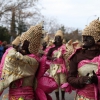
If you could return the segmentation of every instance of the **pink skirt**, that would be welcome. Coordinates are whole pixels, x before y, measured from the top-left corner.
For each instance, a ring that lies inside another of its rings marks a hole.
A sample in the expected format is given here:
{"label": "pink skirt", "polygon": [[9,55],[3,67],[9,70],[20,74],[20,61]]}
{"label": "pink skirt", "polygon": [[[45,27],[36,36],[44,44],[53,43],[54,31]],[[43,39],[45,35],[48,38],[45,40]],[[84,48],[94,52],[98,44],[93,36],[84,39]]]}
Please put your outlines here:
{"label": "pink skirt", "polygon": [[34,98],[34,92],[32,87],[22,87],[20,88],[15,88],[17,89],[13,88],[15,89],[10,89],[9,92],[9,100],[34,100],[35,96]]}

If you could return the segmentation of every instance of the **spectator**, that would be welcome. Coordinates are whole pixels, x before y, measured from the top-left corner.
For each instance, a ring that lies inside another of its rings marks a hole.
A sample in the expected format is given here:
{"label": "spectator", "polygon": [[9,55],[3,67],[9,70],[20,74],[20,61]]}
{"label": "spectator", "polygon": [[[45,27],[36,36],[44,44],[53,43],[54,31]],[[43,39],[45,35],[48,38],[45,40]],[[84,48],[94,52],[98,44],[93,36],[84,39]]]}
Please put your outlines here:
{"label": "spectator", "polygon": [[2,41],[0,41],[0,63],[4,52],[4,47],[2,45]]}
{"label": "spectator", "polygon": [[[66,51],[66,47],[64,43],[63,45],[63,32],[60,30],[58,30],[55,35],[54,46],[51,48],[49,50],[47,54],[47,59],[51,62],[50,65],[50,76],[53,77],[59,86],[60,88],[60,85],[65,83],[66,81],[66,75],[67,71],[64,58],[64,55]],[[55,90],[56,100],[60,100],[60,99],[59,96],[59,88]],[[65,99],[65,93],[64,89],[61,89],[61,91],[62,99],[61,100],[66,100]]]}

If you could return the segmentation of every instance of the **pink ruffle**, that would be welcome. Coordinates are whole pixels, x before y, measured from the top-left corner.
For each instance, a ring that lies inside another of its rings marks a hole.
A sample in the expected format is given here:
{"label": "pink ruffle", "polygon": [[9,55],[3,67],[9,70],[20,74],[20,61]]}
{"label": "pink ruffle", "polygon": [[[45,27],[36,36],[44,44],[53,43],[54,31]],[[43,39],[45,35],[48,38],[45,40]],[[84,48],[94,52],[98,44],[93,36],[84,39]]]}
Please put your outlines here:
{"label": "pink ruffle", "polygon": [[52,100],[51,96],[49,94],[43,93],[45,92],[41,89],[37,88],[35,92],[35,100]]}
{"label": "pink ruffle", "polygon": [[52,77],[48,77],[44,76],[45,77],[41,77],[38,81],[37,79],[37,88],[43,89],[42,90],[46,93],[50,93],[54,90],[58,88],[58,86],[54,79]]}
{"label": "pink ruffle", "polygon": [[81,60],[83,61],[79,62],[78,67],[79,68],[86,64],[90,63],[94,63],[98,64],[99,70],[100,68],[100,56],[95,57],[94,59],[90,60]]}
{"label": "pink ruffle", "polygon": [[90,84],[86,85],[83,89],[78,89],[77,92],[79,95],[82,95],[88,98],[97,100],[95,97],[94,84]]}
{"label": "pink ruffle", "polygon": [[37,79],[41,78],[44,74],[49,68],[49,66],[50,65],[46,64],[47,57],[44,55],[43,57],[42,55],[42,59],[41,57],[39,68],[38,73],[36,77],[37,77]]}
{"label": "pink ruffle", "polygon": [[[94,93],[95,95],[94,96],[95,100],[98,100],[98,89],[100,92],[100,84],[99,86],[100,82],[100,56],[98,56],[96,57],[91,60],[83,60],[78,64],[78,68],[80,68],[86,64],[92,63],[97,64],[98,68],[97,72],[96,73],[96,74],[98,78],[98,86],[94,84],[93,83],[93,88],[87,89],[91,91],[91,89],[95,88],[94,89]],[[84,89],[85,90],[80,91],[80,93],[84,95],[85,91],[88,91]],[[94,95],[86,94],[86,96],[90,95],[90,97],[94,98],[92,96]],[[83,91],[83,92],[82,93],[82,91]]]}
{"label": "pink ruffle", "polygon": [[41,78],[37,80],[37,87],[35,91],[36,96],[36,100],[52,100],[52,99],[48,94],[52,92],[53,91],[58,88],[58,86],[54,79],[50,77],[44,77],[46,76],[42,77]]}
{"label": "pink ruffle", "polygon": [[28,54],[27,56],[34,58],[39,62],[39,57],[37,55],[33,54]]}
{"label": "pink ruffle", "polygon": [[76,89],[74,88],[68,83],[63,83],[65,84],[61,85],[62,86],[60,87],[65,89],[65,92],[71,93],[73,89],[74,90]]}

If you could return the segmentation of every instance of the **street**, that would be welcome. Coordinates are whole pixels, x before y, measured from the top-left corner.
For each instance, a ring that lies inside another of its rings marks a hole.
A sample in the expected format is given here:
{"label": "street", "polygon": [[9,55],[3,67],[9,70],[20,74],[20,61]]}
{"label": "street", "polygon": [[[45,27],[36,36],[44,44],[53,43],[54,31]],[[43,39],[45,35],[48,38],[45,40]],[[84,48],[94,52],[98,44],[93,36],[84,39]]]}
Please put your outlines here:
{"label": "street", "polygon": [[[75,93],[74,90],[71,94],[67,93],[65,95],[65,100],[74,100]],[[8,91],[8,87],[3,93],[1,97],[0,96],[0,100],[2,100],[2,97],[4,93],[5,95]],[[54,91],[53,93],[50,94],[53,99],[54,100],[56,100]],[[61,94],[60,92],[60,96],[61,98]]]}
{"label": "street", "polygon": [[[65,100],[74,100],[75,94],[74,90],[73,92],[69,94],[70,93],[66,93],[65,96]],[[54,92],[50,94],[53,99],[54,100],[56,100],[55,93]],[[61,98],[61,94],[60,92],[60,96]],[[60,98],[60,100],[61,100],[61,99]]]}

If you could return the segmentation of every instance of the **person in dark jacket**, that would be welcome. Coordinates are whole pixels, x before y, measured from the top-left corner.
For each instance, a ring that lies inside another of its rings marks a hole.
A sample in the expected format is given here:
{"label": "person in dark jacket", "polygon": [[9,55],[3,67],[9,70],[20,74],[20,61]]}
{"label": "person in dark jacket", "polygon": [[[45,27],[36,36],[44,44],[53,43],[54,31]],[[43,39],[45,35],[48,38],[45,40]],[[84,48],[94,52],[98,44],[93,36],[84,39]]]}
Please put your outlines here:
{"label": "person in dark jacket", "polygon": [[77,89],[77,93],[75,99],[76,100],[100,100],[100,91],[99,93],[100,89],[100,23],[99,19],[95,20],[94,20],[87,26],[86,27],[83,31],[82,34],[83,43],[82,48],[81,48],[77,50],[76,51],[70,58],[69,69],[67,80],[71,86]]}

